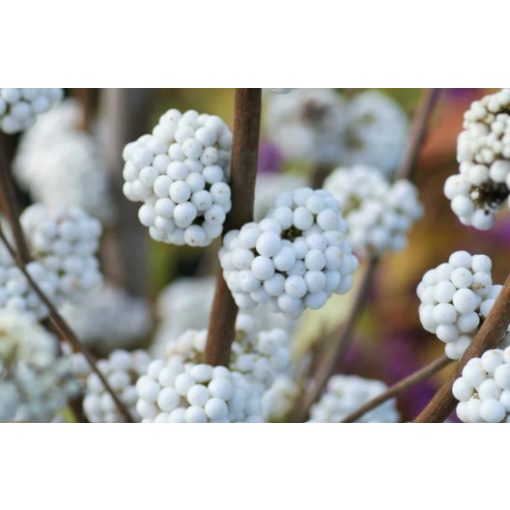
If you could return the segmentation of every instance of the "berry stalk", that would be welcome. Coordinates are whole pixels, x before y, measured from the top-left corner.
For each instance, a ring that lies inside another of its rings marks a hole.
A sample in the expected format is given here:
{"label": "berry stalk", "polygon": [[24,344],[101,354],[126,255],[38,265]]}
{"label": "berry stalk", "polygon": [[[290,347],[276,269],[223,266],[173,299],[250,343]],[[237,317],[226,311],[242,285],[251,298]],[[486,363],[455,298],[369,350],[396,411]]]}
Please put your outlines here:
{"label": "berry stalk", "polygon": [[312,169],[310,177],[310,186],[314,189],[320,189],[323,185],[324,181],[331,171],[331,167],[327,165],[323,164],[316,164]]}
{"label": "berry stalk", "polygon": [[[235,113],[230,184],[232,192],[232,208],[226,219],[224,229],[225,233],[233,229],[238,229],[243,225],[253,220],[253,211],[260,131],[261,103],[261,89],[236,89],[235,102]],[[207,341],[205,352],[205,363],[212,365],[228,365],[230,354],[231,345],[235,337],[235,322],[238,309],[223,277],[221,266],[217,267],[215,293],[210,317]]]}
{"label": "berry stalk", "polygon": [[351,423],[356,421],[389,399],[397,396],[423,381],[427,380],[447,366],[452,362],[445,354],[429,364],[397,382],[386,391],[368,402],[344,418],[341,423]]}
{"label": "berry stalk", "polygon": [[503,337],[510,323],[510,274],[506,280],[489,314],[463,356],[445,381],[425,408],[414,420],[415,423],[434,423],[443,422],[454,409],[456,401],[452,393],[452,387],[457,378],[461,376],[463,368],[471,358],[479,357],[487,350],[497,348],[500,344]]}
{"label": "berry stalk", "polygon": [[414,176],[417,166],[417,160],[420,153],[420,149],[425,141],[430,123],[430,119],[440,97],[441,89],[436,88],[434,89],[425,89],[422,96],[417,110],[414,116],[410,131],[410,140],[408,145],[406,151],[402,165],[397,175],[398,178],[414,180]]}
{"label": "berry stalk", "polygon": [[71,89],[71,94],[81,103],[82,109],[82,117],[78,126],[77,127],[80,131],[89,132],[94,118],[97,104],[98,93],[98,89],[84,88]]}

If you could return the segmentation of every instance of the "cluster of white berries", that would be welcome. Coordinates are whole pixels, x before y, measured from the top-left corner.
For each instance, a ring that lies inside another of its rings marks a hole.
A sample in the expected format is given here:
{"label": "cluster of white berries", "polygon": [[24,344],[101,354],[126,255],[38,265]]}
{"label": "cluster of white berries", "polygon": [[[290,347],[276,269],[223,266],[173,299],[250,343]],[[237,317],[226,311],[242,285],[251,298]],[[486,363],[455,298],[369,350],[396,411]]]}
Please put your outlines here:
{"label": "cluster of white berries", "polygon": [[[28,263],[26,267],[32,278],[51,301],[60,306],[66,301],[76,301],[81,299],[102,280],[98,268],[98,262],[94,254],[97,249],[100,226],[97,221],[89,217],[82,211],[76,209],[64,210],[50,210],[38,203],[26,208],[20,218],[31,254],[35,260]],[[22,272],[17,266],[5,246],[0,246],[0,308],[24,313],[36,319],[42,319],[48,316],[48,309],[39,298]]]}
{"label": "cluster of white berries", "polygon": [[7,134],[12,134],[17,133],[31,126],[35,121],[38,115],[49,110],[51,106],[60,101],[63,97],[63,89],[59,88],[0,88],[0,130]]}
{"label": "cluster of white berries", "polygon": [[400,250],[405,247],[407,240],[407,233],[414,222],[422,216],[423,208],[418,199],[417,189],[410,181],[403,179],[398,180],[391,184],[382,176],[380,171],[373,167],[362,165],[356,165],[351,168],[338,168],[326,179],[324,186],[339,202],[343,216],[347,222],[347,231],[348,239],[354,251],[360,253],[372,253],[381,254],[389,250]]}
{"label": "cluster of white berries", "polygon": [[129,200],[143,203],[139,211],[139,218],[142,224],[148,227],[151,237],[156,240],[179,245],[206,246],[221,234],[226,215],[231,210],[231,191],[228,184],[232,135],[228,127],[220,118],[190,110],[184,113],[171,109],[162,116],[151,134],[145,135],[125,147],[123,154],[125,165],[123,173],[125,182],[123,189],[125,195]]}
{"label": "cluster of white berries", "polygon": [[110,223],[115,215],[109,188],[108,171],[99,146],[99,137],[77,128],[82,118],[82,110],[78,102],[70,99],[65,101],[46,114],[42,115],[36,124],[24,133],[13,164],[14,175],[22,187],[29,192],[33,200],[50,207],[80,207],[104,223]]}
{"label": "cluster of white berries", "polygon": [[[180,278],[163,289],[157,299],[157,314],[159,321],[152,345],[151,351],[155,357],[167,357],[169,353],[168,347],[177,344],[181,338],[186,336],[188,330],[202,330],[207,329],[214,291],[215,279],[211,277],[195,278]],[[265,329],[282,328],[290,332],[293,327],[294,323],[281,314],[270,312],[260,306],[257,310],[239,312],[236,321],[236,331],[252,334],[256,331],[256,324],[264,324]],[[203,352],[205,345],[205,336],[203,336],[202,347],[199,351]]]}
{"label": "cluster of white berries", "polygon": [[0,421],[43,422],[51,421],[57,412],[64,408],[68,399],[78,391],[78,385],[72,376],[68,362],[62,358],[58,358],[56,339],[50,335],[35,321],[27,314],[8,311],[0,311]]}
{"label": "cluster of white berries", "polygon": [[343,150],[342,140],[346,129],[345,103],[341,96],[331,89],[297,89],[290,94],[273,94],[268,96],[267,127],[272,141],[276,143],[285,158],[289,160],[300,160],[320,164],[336,164],[340,161]]}
{"label": "cluster of white berries", "polygon": [[351,166],[358,163],[362,163],[376,168],[389,176],[397,169],[401,162],[408,140],[408,121],[406,115],[398,103],[387,96],[376,91],[368,91],[357,95],[347,104],[347,113],[348,123],[345,138],[345,149],[341,161],[344,166]]}
{"label": "cluster of white berries", "polygon": [[[355,376],[335,375],[329,379],[326,390],[319,401],[312,406],[310,413],[310,422],[325,423],[336,423],[341,421],[364,404],[384,392],[388,388],[382,381],[370,380]],[[400,418],[395,399],[389,399],[359,419],[358,422],[369,423],[391,423],[398,422]]]}
{"label": "cluster of white berries", "polygon": [[[257,385],[264,391],[270,387],[277,375],[290,373],[291,365],[290,336],[284,329],[277,329],[263,330],[258,332],[246,331],[237,326],[237,337],[232,346],[229,368],[244,375],[252,382]],[[168,359],[178,357],[182,362],[202,363],[206,345],[207,335],[207,330],[189,330],[185,332],[176,340],[168,343],[165,349],[164,356]]]}
{"label": "cluster of white berries", "polygon": [[282,329],[272,329],[270,330],[263,330],[253,335],[242,333],[232,346],[230,368],[243,374],[260,387],[263,392],[270,388],[278,374],[291,374],[291,339],[288,333]]}
{"label": "cluster of white berries", "polygon": [[181,334],[177,339],[168,342],[165,346],[163,356],[165,359],[178,358],[184,363],[188,362],[195,363],[202,363],[206,346],[207,334],[207,329],[198,330],[190,329]]}
{"label": "cluster of white berries", "polygon": [[100,284],[102,279],[96,254],[98,249],[101,226],[97,220],[78,208],[63,209],[59,208],[52,209],[40,204],[34,204],[25,209],[20,218],[32,256],[46,268],[58,276],[58,285],[52,294],[56,297],[57,301],[65,300],[78,301],[84,298],[92,289]]}
{"label": "cluster of white berries", "polygon": [[457,415],[460,420],[467,423],[486,422],[491,423],[510,422],[510,346],[503,350],[499,349],[488,350],[479,358],[473,358],[468,361],[462,372],[461,376],[454,383],[452,389],[453,395],[459,402],[456,409]]}
{"label": "cluster of white berries", "polygon": [[[487,316],[492,307],[497,296],[501,290],[501,285],[493,285],[491,272],[492,264],[490,258],[485,255],[472,255],[465,251],[458,251],[451,255],[448,262],[426,272],[417,288],[417,294],[420,300],[419,315],[421,323],[425,330],[436,335],[438,339],[445,343],[445,352],[448,357],[455,360],[460,359],[471,342],[481,323]],[[510,335],[501,340],[507,342]]]}
{"label": "cluster of white berries", "polygon": [[[137,400],[136,383],[139,377],[143,375],[152,361],[146,351],[138,350],[131,352],[123,350],[114,350],[108,358],[97,361],[97,367],[106,378],[111,387],[136,421],[140,420],[136,407]],[[102,422],[115,423],[124,421],[112,397],[105,389],[97,374],[89,373],[86,380],[85,395],[83,402],[83,409],[89,421],[98,423]]]}
{"label": "cluster of white berries", "polygon": [[238,313],[236,324],[237,339],[232,346],[232,357],[231,366],[244,373],[253,383],[257,385],[262,393],[262,406],[264,419],[268,422],[280,422],[286,420],[299,393],[299,382],[307,367],[307,357],[300,360],[292,359],[292,336],[289,330],[289,323],[285,324],[286,328],[276,327],[270,328],[267,321],[262,322],[267,329],[260,331],[256,325],[260,323],[255,316],[245,313]]}
{"label": "cluster of white berries", "polygon": [[263,422],[260,396],[254,386],[241,374],[222,366],[213,367],[207,364],[185,363],[178,357],[172,357],[168,361],[156,360],[149,365],[146,375],[139,378],[136,387],[139,398],[136,407],[144,422],[179,422],[195,423],[218,422]]}
{"label": "cluster of white berries", "polygon": [[302,188],[280,194],[268,216],[259,222],[246,223],[241,229],[228,232],[224,237],[224,242],[219,254],[225,280],[238,306],[242,309],[252,309],[263,303],[268,305],[272,311],[279,311],[291,317],[298,317],[306,307],[317,309],[323,306],[332,293],[344,293],[351,289],[353,272],[357,269],[358,263],[345,236],[345,222],[341,216],[339,203],[325,190],[313,190],[309,188]]}
{"label": "cluster of white berries", "polygon": [[126,349],[134,347],[149,331],[151,322],[150,317],[150,310],[147,302],[143,299],[129,295],[125,290],[109,285],[104,285],[92,291],[80,304],[67,303],[62,307],[61,312],[82,342],[93,347],[94,351],[103,354],[107,354],[116,349]]}
{"label": "cluster of white berries", "polygon": [[508,200],[510,192],[510,89],[504,89],[497,93],[486,96],[480,100],[473,102],[470,108],[464,115],[464,129],[458,137],[457,150],[457,158],[460,165],[458,174],[450,176],[445,182],[444,191],[447,198],[451,200],[451,207],[462,223],[483,230],[490,229],[494,223],[496,214]]}
{"label": "cluster of white berries", "polygon": [[[47,307],[43,304],[22,272],[16,265],[7,249],[2,245],[0,248],[0,309],[3,309],[14,312],[21,312],[35,319],[44,319],[48,314]],[[26,268],[28,272],[34,280],[50,299],[54,299],[56,290],[58,286],[58,276],[53,272],[49,270],[40,262],[32,261],[27,264]]]}
{"label": "cluster of white berries", "polygon": [[308,161],[316,164],[349,166],[360,163],[374,166],[387,174],[394,172],[400,162],[407,143],[408,135],[408,122],[405,114],[398,104],[390,98],[376,91],[368,91],[357,95],[350,101],[344,100],[341,95],[330,89],[298,89],[291,94],[269,96],[268,128],[271,138],[278,146],[287,159]]}
{"label": "cluster of white berries", "polygon": [[[295,381],[296,364],[291,361],[291,337],[287,331],[276,328],[260,331],[256,331],[253,318],[240,313],[236,325],[237,337],[232,346],[229,369],[242,374],[260,396],[264,420],[269,421],[276,421],[288,412],[297,394],[297,385]],[[202,363],[207,339],[207,330],[187,330],[177,339],[166,344],[163,355],[164,359],[178,359],[183,363],[191,363],[198,364]]]}

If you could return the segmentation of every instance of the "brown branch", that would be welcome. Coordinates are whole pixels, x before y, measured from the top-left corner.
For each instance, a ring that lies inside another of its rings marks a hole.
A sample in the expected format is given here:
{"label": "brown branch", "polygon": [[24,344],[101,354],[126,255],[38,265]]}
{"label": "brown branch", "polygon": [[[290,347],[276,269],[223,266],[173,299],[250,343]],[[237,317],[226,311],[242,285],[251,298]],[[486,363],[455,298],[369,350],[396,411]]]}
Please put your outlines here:
{"label": "brown branch", "polygon": [[414,422],[418,423],[437,422],[443,422],[453,410],[455,406],[455,399],[452,393],[452,386],[456,379],[461,376],[462,371],[467,362],[472,358],[481,356],[485,351],[499,347],[510,323],[510,274],[506,280],[500,293],[494,304],[492,309],[468,348],[461,359],[456,365],[454,369],[425,408],[417,417]]}
{"label": "brown branch", "polygon": [[75,89],[71,89],[71,95],[78,100],[81,105],[82,113],[77,129],[81,131],[90,132],[95,115],[98,97],[98,89],[92,88],[77,88]]}
{"label": "brown branch", "polygon": [[139,205],[125,199],[122,192],[123,177],[122,173],[123,167],[122,152],[125,145],[147,132],[153,94],[153,89],[129,89],[108,88],[100,90],[99,105],[99,112],[105,133],[106,145],[104,155],[110,174],[112,199],[116,215],[114,224],[103,233],[102,258],[102,267],[108,281],[124,288],[132,295],[146,296],[148,291],[147,280],[148,241],[147,230],[138,220]]}
{"label": "brown branch", "polygon": [[[232,208],[226,219],[224,229],[225,233],[233,229],[238,229],[244,224],[253,220],[253,210],[260,130],[261,102],[261,89],[236,89],[234,130],[230,186],[232,191]],[[230,354],[231,345],[235,337],[235,322],[238,310],[233,298],[223,278],[222,268],[218,266],[216,274],[216,285],[214,298],[210,316],[207,342],[205,352],[205,362],[212,365],[228,365]]]}
{"label": "brown branch", "polygon": [[356,421],[372,410],[391,398],[395,397],[406,391],[417,384],[428,379],[432,376],[440,371],[452,362],[445,354],[429,364],[394,384],[384,392],[373,399],[366,403],[358,409],[351,413],[340,422],[343,423],[351,423]]}
{"label": "brown branch", "polygon": [[410,130],[410,138],[400,170],[397,174],[397,178],[414,180],[415,173],[417,168],[417,161],[420,154],[420,149],[424,143],[427,135],[431,117],[435,107],[439,99],[442,89],[424,89],[419,105],[414,115]]}
{"label": "brown branch", "polygon": [[310,177],[310,188],[317,189],[322,187],[325,180],[331,171],[331,167],[329,165],[321,164],[317,164],[313,166]]}
{"label": "brown branch", "polygon": [[[366,271],[348,318],[340,330],[333,333],[326,341],[331,347],[325,350],[321,360],[303,396],[297,400],[295,415],[295,421],[304,421],[308,417],[311,406],[319,397],[330,377],[339,363],[351,338],[366,299],[369,293],[370,281],[376,271],[379,259],[375,257],[370,257]],[[441,89],[425,89],[413,119],[410,130],[410,139],[403,163],[396,177],[414,180],[418,158],[427,134],[428,126]]]}
{"label": "brown branch", "polygon": [[14,184],[9,170],[9,166],[5,155],[4,136],[0,134],[0,201],[2,205],[1,210],[6,217],[16,244],[18,255],[24,263],[30,262],[30,255],[28,247],[24,237],[23,231],[19,219],[19,215]]}

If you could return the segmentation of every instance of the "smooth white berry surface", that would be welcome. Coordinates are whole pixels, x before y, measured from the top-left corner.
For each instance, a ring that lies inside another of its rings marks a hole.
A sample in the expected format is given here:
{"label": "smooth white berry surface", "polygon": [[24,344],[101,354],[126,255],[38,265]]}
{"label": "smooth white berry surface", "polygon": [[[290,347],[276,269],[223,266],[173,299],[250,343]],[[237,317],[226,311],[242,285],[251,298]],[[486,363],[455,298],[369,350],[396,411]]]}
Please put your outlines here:
{"label": "smooth white berry surface", "polygon": [[[426,272],[417,288],[417,294],[420,300],[419,315],[421,323],[425,330],[435,334],[439,340],[445,343],[445,352],[448,357],[455,360],[460,359],[471,342],[479,327],[490,311],[497,296],[501,290],[501,285],[493,285],[491,272],[492,266],[491,259],[484,254],[472,255],[465,251],[458,251],[451,255],[448,262]],[[510,339],[509,334],[501,341],[505,343]]]}
{"label": "smooth white berry surface", "polygon": [[[335,423],[339,422],[370,400],[384,392],[388,388],[382,381],[370,380],[355,376],[334,375],[328,382],[326,390],[319,401],[311,407],[310,422],[327,423]],[[390,399],[366,414],[357,421],[368,423],[374,422],[385,423],[398,422],[400,418],[395,399]]]}
{"label": "smooth white berry surface", "polygon": [[237,305],[242,309],[252,309],[263,303],[271,310],[281,312],[291,317],[298,317],[306,308],[319,309],[333,293],[344,293],[351,289],[353,272],[357,269],[358,263],[345,236],[346,225],[341,215],[339,203],[325,190],[313,190],[309,188],[300,188],[293,191],[280,194],[273,208],[263,220],[246,224],[239,230],[229,231],[224,238],[224,242],[219,254],[225,280],[232,293]]}
{"label": "smooth white berry surface", "polygon": [[452,389],[453,395],[459,402],[456,409],[458,418],[463,422],[471,423],[484,422],[493,423],[510,422],[510,346],[505,349],[495,349],[486,351],[480,358],[473,358],[468,361],[462,372],[461,376],[454,383]]}
{"label": "smooth white berry surface", "polygon": [[221,366],[215,367],[198,363],[184,363],[178,355],[166,361],[156,360],[149,365],[147,373],[139,378],[136,385],[138,395],[137,410],[144,422],[185,422],[189,423],[226,422],[263,422],[260,395],[256,388],[241,374]]}
{"label": "smooth white berry surface", "polygon": [[417,189],[410,181],[401,179],[390,184],[376,168],[364,165],[356,165],[351,168],[340,167],[332,172],[323,185],[339,202],[343,216],[347,223],[348,239],[354,251],[364,254],[370,253],[381,254],[389,250],[400,250],[407,245],[407,234],[414,222],[422,216],[423,208],[418,199]]}
{"label": "smooth white berry surface", "polygon": [[127,145],[123,153],[125,164],[123,173],[125,181],[123,189],[125,195],[129,200],[143,203],[139,211],[140,222],[148,228],[151,236],[155,240],[177,245],[206,246],[221,234],[226,215],[231,210],[231,192],[228,183],[229,178],[232,135],[228,127],[219,117],[205,114],[200,114],[193,110],[182,113],[173,109],[166,112],[152,132]]}
{"label": "smooth white berry surface", "polygon": [[30,126],[35,122],[38,115],[47,111],[55,104],[63,99],[63,89],[59,88],[0,88],[0,130],[7,134],[14,134],[24,130]]}
{"label": "smooth white berry surface", "polygon": [[[266,421],[277,421],[289,411],[298,390],[297,381],[301,368],[301,363],[293,362],[291,358],[291,337],[287,331],[278,328],[256,331],[254,318],[240,313],[236,326],[236,339],[232,345],[229,369],[242,374],[255,392],[261,395],[262,415]],[[165,359],[179,360],[183,363],[203,364],[207,335],[207,330],[189,330],[183,333],[178,339],[168,342],[165,347],[163,355]]]}

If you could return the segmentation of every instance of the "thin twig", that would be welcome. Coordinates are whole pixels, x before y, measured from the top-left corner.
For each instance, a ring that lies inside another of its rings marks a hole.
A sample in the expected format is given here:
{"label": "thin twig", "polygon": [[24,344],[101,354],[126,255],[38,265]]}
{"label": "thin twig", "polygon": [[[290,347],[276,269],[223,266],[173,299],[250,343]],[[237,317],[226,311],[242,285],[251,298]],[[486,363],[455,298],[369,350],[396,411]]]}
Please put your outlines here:
{"label": "thin twig", "polygon": [[49,319],[62,334],[60,338],[68,341],[75,350],[81,352],[87,361],[91,369],[100,379],[105,389],[111,396],[115,402],[119,411],[127,422],[133,422],[131,415],[124,404],[120,400],[102,373],[97,367],[94,357],[85,345],[79,339],[48,297],[42,290],[26,268],[26,265],[16,256],[16,252],[10,244],[1,228],[0,229],[0,239],[4,244],[17,265],[39,298],[45,305],[49,312]]}
{"label": "thin twig", "polygon": [[[349,315],[344,325],[327,340],[331,345],[330,349],[325,350],[324,355],[303,396],[297,400],[295,415],[296,421],[303,421],[307,418],[312,404],[317,400],[345,351],[356,325],[360,314],[364,307],[365,301],[369,293],[370,281],[377,269],[378,260],[375,256],[369,259],[365,275],[359,288]],[[441,89],[425,89],[413,119],[410,130],[410,139],[402,166],[397,174],[397,178],[406,178],[414,181],[417,161],[422,147],[426,137],[431,116],[440,94]]]}
{"label": "thin twig", "polygon": [[343,419],[340,423],[351,423],[356,421],[372,410],[391,398],[395,397],[406,391],[417,384],[428,379],[440,371],[452,362],[445,354],[429,364],[399,381],[390,387],[383,393],[366,403]]}
{"label": "thin twig", "polygon": [[76,129],[86,132],[90,132],[93,121],[94,120],[97,103],[98,93],[98,89],[92,88],[77,88],[75,89],[71,89],[71,95],[77,99],[81,105],[81,117]]}
{"label": "thin twig", "polygon": [[[261,89],[236,89],[235,102],[235,115],[230,186],[232,191],[232,208],[226,219],[224,229],[225,233],[233,229],[238,229],[244,224],[253,220],[253,210],[260,130],[261,102]],[[204,358],[206,363],[213,365],[228,365],[230,354],[231,345],[235,337],[235,322],[238,310],[230,291],[225,283],[221,267],[217,267],[215,293],[209,321],[208,335]]]}
{"label": "thin twig", "polygon": [[427,135],[431,116],[440,97],[441,89],[436,88],[434,89],[425,89],[423,93],[418,107],[414,116],[410,131],[410,138],[403,161],[397,176],[399,178],[414,180],[414,176],[417,166],[417,161],[420,154],[420,149],[424,143]]}
{"label": "thin twig", "polygon": [[316,164],[312,169],[310,177],[310,185],[313,189],[317,189],[322,187],[325,180],[328,175],[331,171],[331,167],[329,165],[321,164]]}
{"label": "thin twig", "polygon": [[452,386],[456,379],[461,376],[462,371],[467,362],[472,358],[479,357],[487,350],[496,348],[500,345],[510,323],[510,274],[506,280],[501,291],[494,304],[492,309],[468,348],[461,359],[433,397],[427,405],[414,421],[418,423],[434,422],[443,422],[453,410],[455,406],[455,399],[452,393]]}
{"label": "thin twig", "polygon": [[292,421],[301,422],[307,419],[310,409],[313,404],[318,398],[326,386],[327,382],[337,367],[347,347],[360,314],[363,308],[370,289],[373,277],[377,268],[378,260],[375,256],[369,260],[365,270],[347,320],[341,326],[340,333],[336,328],[325,340],[327,347],[323,351],[321,355],[315,372],[310,379],[301,398],[296,405],[296,411]]}
{"label": "thin twig", "polygon": [[19,212],[14,187],[9,170],[9,166],[6,160],[3,135],[0,135],[0,201],[2,204],[2,210],[7,219],[13,236],[15,241],[18,253],[24,263],[30,262],[30,254],[19,219]]}

